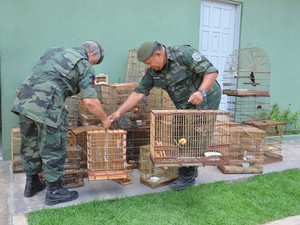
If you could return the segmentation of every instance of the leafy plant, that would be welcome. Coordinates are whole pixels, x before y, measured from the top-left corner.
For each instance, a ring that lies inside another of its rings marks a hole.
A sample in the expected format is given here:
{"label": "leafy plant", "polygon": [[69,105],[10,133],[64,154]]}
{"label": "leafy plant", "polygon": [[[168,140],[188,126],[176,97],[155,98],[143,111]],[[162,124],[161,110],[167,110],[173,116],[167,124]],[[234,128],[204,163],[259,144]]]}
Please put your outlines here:
{"label": "leafy plant", "polygon": [[274,105],[273,104],[269,113],[265,112],[261,113],[258,118],[258,120],[272,120],[280,122],[285,122],[286,124],[284,132],[284,134],[299,134],[300,132],[300,122],[299,120],[300,110],[295,112],[292,112],[290,103],[287,109],[281,111],[279,106],[276,102]]}

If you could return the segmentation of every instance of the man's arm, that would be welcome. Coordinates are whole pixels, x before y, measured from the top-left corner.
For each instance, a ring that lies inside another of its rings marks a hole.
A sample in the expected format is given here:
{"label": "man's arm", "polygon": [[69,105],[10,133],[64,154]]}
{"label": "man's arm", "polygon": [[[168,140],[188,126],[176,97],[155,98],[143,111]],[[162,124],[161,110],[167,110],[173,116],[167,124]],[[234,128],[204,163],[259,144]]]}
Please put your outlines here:
{"label": "man's arm", "polygon": [[128,111],[136,105],[137,105],[139,101],[140,101],[144,98],[145,94],[136,92],[132,92],[122,105],[112,114],[108,117],[111,120],[109,121],[114,121],[121,117],[124,113]]}
{"label": "man's arm", "polygon": [[107,128],[111,126],[111,122],[104,112],[100,102],[97,98],[84,98],[82,99],[83,101],[85,106],[88,110],[90,112],[94,115],[99,119],[102,121],[104,127]]}
{"label": "man's arm", "polygon": [[[213,73],[209,73],[205,75],[203,80],[198,90],[200,90],[200,89],[206,92],[206,93],[210,90],[217,78],[218,74],[219,73],[214,72]],[[194,105],[199,105],[203,103],[204,97],[202,93],[198,91],[197,91],[191,95],[188,101]]]}

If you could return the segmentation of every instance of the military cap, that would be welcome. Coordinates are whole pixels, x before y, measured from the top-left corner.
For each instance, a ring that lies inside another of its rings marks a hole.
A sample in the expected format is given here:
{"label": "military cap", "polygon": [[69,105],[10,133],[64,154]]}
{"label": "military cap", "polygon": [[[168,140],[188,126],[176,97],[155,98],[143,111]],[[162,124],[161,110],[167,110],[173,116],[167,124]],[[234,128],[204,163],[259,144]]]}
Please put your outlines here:
{"label": "military cap", "polygon": [[144,62],[151,56],[152,56],[154,49],[156,46],[157,42],[152,42],[148,41],[150,42],[145,42],[138,48],[137,53],[137,58],[140,62]]}

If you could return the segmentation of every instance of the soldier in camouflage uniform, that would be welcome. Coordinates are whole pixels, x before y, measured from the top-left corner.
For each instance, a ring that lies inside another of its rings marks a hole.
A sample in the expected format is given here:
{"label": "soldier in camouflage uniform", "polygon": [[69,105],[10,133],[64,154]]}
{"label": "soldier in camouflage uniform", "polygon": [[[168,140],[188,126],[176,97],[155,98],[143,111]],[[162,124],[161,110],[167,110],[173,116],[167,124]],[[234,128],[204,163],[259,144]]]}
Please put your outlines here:
{"label": "soldier in camouflage uniform", "polygon": [[[195,49],[187,45],[167,47],[157,42],[145,42],[138,48],[137,55],[138,60],[145,63],[148,67],[144,76],[139,85],[118,110],[108,117],[114,121],[137,104],[144,96],[148,96],[150,91],[154,87],[159,87],[165,89],[174,103],[177,109],[201,109],[205,110],[212,109],[218,109],[221,97],[221,90],[220,86],[216,80],[218,73],[217,69],[203,56]],[[179,178],[169,185],[172,190],[181,190],[195,183],[195,179],[198,174],[198,168],[193,166],[191,167],[183,167],[179,168]]]}
{"label": "soldier in camouflage uniform", "polygon": [[[104,127],[109,128],[111,123],[104,112],[98,99],[94,86],[95,72],[92,65],[99,64],[103,60],[104,54],[102,46],[94,41],[87,41],[77,48],[52,48],[46,51],[32,71],[31,75],[27,77],[17,92],[17,96],[13,105],[11,111],[19,116],[19,122],[21,133],[21,145],[20,154],[22,159],[24,172],[26,173],[26,184],[24,194],[25,197],[30,197],[41,191],[47,187],[47,191],[45,200],[47,205],[51,205],[74,200],[78,197],[77,191],[69,191],[62,186],[62,179],[67,147],[67,116],[68,112],[64,106],[64,102],[67,97],[80,93],[80,97],[89,111],[102,121]],[[46,184],[40,180],[37,173],[44,172]]]}

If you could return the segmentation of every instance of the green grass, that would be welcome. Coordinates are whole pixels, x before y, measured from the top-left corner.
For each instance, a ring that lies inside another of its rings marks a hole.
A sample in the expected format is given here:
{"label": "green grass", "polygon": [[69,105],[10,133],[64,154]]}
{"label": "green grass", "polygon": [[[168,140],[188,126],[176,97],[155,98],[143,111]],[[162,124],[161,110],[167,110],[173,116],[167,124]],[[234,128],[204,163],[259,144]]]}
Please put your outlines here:
{"label": "green grass", "polygon": [[191,187],[182,191],[168,191],[123,198],[112,200],[94,201],[69,207],[61,208],[45,209],[32,212],[27,215],[29,225],[97,225],[119,224],[124,225],[128,224],[133,225],[206,225],[210,224],[215,225],[235,225],[259,224],[286,217],[300,214],[300,169],[294,169],[280,172],[261,175],[257,175],[249,179],[235,182],[218,182]]}

